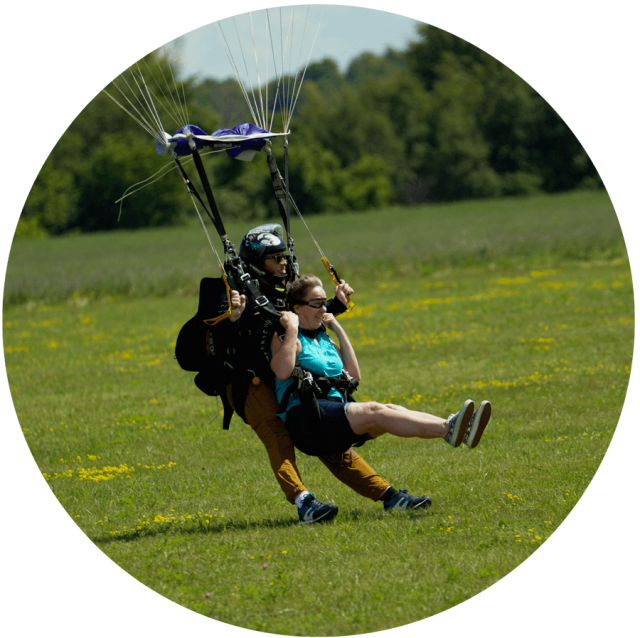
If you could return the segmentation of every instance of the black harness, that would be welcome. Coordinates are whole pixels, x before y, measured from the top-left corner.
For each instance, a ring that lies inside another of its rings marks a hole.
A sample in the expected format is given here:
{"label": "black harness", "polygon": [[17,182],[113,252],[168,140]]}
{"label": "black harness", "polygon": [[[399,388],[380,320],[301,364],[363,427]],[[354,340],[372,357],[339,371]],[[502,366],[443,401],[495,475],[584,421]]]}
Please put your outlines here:
{"label": "black harness", "polygon": [[327,398],[331,389],[337,390],[342,396],[346,402],[355,402],[353,395],[359,384],[344,368],[339,377],[329,377],[318,375],[298,365],[294,369],[291,376],[294,380],[285,391],[279,404],[278,413],[285,412],[292,396],[297,393],[302,404],[313,408],[313,414],[317,413],[320,419],[320,410],[317,400]]}
{"label": "black harness", "polygon": [[[286,390],[279,404],[278,412],[282,413],[286,410],[292,396],[297,395],[305,411],[306,426],[310,429],[320,427],[323,416],[318,399],[327,399],[330,389],[336,389],[343,397],[346,403],[355,402],[353,395],[359,384],[344,368],[339,377],[329,377],[318,375],[300,366],[296,366],[291,375],[294,380]],[[354,447],[361,447],[368,439],[363,437],[360,441],[351,445]]]}

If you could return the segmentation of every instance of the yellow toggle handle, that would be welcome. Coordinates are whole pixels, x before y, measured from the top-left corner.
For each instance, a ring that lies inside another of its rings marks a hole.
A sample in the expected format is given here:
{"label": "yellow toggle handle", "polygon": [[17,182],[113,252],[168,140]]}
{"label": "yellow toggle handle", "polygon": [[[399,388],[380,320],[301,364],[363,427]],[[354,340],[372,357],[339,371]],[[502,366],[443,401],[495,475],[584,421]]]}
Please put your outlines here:
{"label": "yellow toggle handle", "polygon": [[[336,285],[340,285],[341,281],[335,269],[329,262],[327,258],[324,256],[320,259],[331,276],[333,280]],[[355,306],[354,302],[352,302],[350,296],[347,296],[347,308],[346,312],[351,311]]]}
{"label": "yellow toggle handle", "polygon": [[229,285],[227,277],[223,267],[221,265],[223,279],[226,288],[226,292],[228,304],[228,310],[223,314],[211,319],[206,319],[202,321],[209,326],[213,326],[221,321],[232,316],[230,294],[231,289]]}

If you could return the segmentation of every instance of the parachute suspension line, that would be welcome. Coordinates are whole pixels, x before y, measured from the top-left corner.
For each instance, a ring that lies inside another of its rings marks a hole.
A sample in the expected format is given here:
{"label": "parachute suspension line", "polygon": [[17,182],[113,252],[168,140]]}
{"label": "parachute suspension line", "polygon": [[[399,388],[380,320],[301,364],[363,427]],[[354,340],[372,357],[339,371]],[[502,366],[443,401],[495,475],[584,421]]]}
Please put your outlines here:
{"label": "parachute suspension line", "polygon": [[275,49],[273,45],[273,38],[270,19],[268,9],[267,10],[267,18],[269,34],[269,39],[271,43],[271,50],[273,58],[274,66],[274,73],[278,76],[278,80],[275,94],[273,102],[271,117],[268,130],[271,133],[273,125],[273,120],[275,115],[275,111],[278,99],[280,84],[282,77],[282,72],[279,74],[277,74],[277,65],[275,57]]}
{"label": "parachute suspension line", "polygon": [[226,55],[234,71],[238,84],[240,87],[255,124],[258,125],[258,119],[255,113],[248,94],[241,77],[230,47],[225,34],[219,22],[216,25],[221,35]]}
{"label": "parachute suspension line", "polygon": [[[147,82],[138,64],[135,64],[137,71],[133,68],[128,69],[132,80],[127,79],[126,75],[121,75],[121,79],[133,97],[131,99],[114,79],[112,86],[120,93],[130,108],[110,93],[107,89],[103,89],[104,93],[157,141],[164,145],[166,144],[165,131],[155,100],[156,96]],[[160,70],[171,101],[167,96],[162,84],[153,72],[148,63],[144,60],[149,72],[161,94],[168,104],[160,103],[166,112],[180,129],[188,124],[188,111],[181,103],[178,88],[174,77],[173,77],[176,94],[174,94],[166,77],[160,65]],[[206,155],[212,152],[222,152],[223,149],[210,151],[202,154]],[[136,100],[138,107],[132,100]],[[184,95],[184,84],[182,90]],[[173,100],[173,107],[170,106]]]}
{"label": "parachute suspension line", "polygon": [[288,150],[289,146],[287,137],[284,141],[285,180],[286,208],[285,210],[287,225],[288,245],[290,256],[290,261],[295,278],[300,278],[300,267],[296,260],[293,250],[294,241],[290,234],[290,202],[291,200],[289,184],[289,169]]}
{"label": "parachute suspension line", "polygon": [[[295,6],[292,6],[289,23],[289,26],[287,35],[286,48],[289,52],[289,68],[287,76],[287,86],[286,99],[283,114],[283,131],[289,130],[286,123],[288,120],[288,113],[290,108],[291,88],[291,57],[293,46],[293,26],[295,10]],[[291,37],[291,46],[289,46],[289,37]]]}
{"label": "parachute suspension line", "polygon": [[137,79],[133,73],[135,82],[139,88],[144,100],[148,105],[149,110],[159,132],[162,136],[164,129],[162,122],[155,106],[154,100],[148,87],[144,79],[144,77],[140,72],[140,79],[143,84],[145,89],[144,91],[141,89]]}
{"label": "parachute suspension line", "polygon": [[[255,108],[255,110],[258,115],[256,122],[257,125],[260,126],[259,111],[255,95],[253,84],[248,68],[244,51],[237,27],[236,21],[234,16],[233,21],[237,37],[246,72],[249,85]],[[256,117],[254,114],[254,119]]]}
{"label": "parachute suspension line", "polygon": [[124,199],[149,185],[158,181],[167,174],[173,170],[175,170],[175,166],[168,165],[163,167],[158,171],[148,178],[128,187],[120,199],[118,199],[115,203],[120,205],[118,221],[120,221]]}
{"label": "parachute suspension line", "polygon": [[[195,209],[204,231],[209,244],[217,260],[220,267],[224,270],[222,262],[210,236],[203,219],[195,199],[199,200],[202,206],[214,223],[214,224],[218,230],[218,226],[213,217],[204,204],[195,188],[183,168],[177,155],[174,153],[173,158],[176,166],[179,170],[192,201]],[[196,156],[197,151],[194,151],[194,161]],[[206,183],[208,186],[208,181]]]}
{"label": "parachute suspension line", "polygon": [[265,18],[265,96],[266,116],[264,119],[265,127],[262,127],[271,132],[271,130],[266,128],[268,123],[269,115],[268,97],[269,85],[269,50],[268,29],[268,12]]}
{"label": "parachute suspension line", "polygon": [[[180,83],[182,90],[182,96],[184,108],[185,118],[185,124],[189,124],[189,119],[187,103],[186,96],[184,90],[184,82],[180,78]],[[173,70],[171,64],[169,64],[170,71],[173,79]],[[175,84],[175,78],[174,80],[174,86]],[[179,98],[179,92],[178,94],[178,100]]]}
{"label": "parachute suspension line", "polygon": [[291,115],[287,123],[287,130],[288,130],[293,112],[295,109],[300,91],[309,63],[310,59],[320,28],[326,7],[326,5],[323,9],[314,38],[313,42],[311,46],[307,60],[300,82],[297,93],[295,97],[291,111]]}
{"label": "parachute suspension line", "polygon": [[[138,63],[136,61],[136,65],[138,68],[138,72],[148,95],[149,95],[149,110],[152,114],[153,119],[156,123],[156,127],[160,133],[164,132],[164,128],[153,99],[153,93],[148,87]],[[143,60],[145,64],[161,93],[166,98],[164,91],[162,90],[162,86],[155,77],[146,60]],[[179,122],[179,118],[177,118],[174,110],[173,114],[165,105],[165,110],[173,121],[177,123]],[[163,78],[166,84],[166,79],[163,72]],[[160,67],[160,71],[162,72],[162,67]],[[145,97],[145,102],[147,101]]]}
{"label": "parachute suspension line", "polygon": [[290,110],[287,114],[287,131],[292,117],[294,106],[293,97],[296,93],[296,89],[298,77],[300,66],[300,61],[302,58],[302,53],[308,20],[310,6],[308,6],[307,9],[302,37],[301,39],[300,48],[294,81],[292,93],[291,95]]}
{"label": "parachute suspension line", "polygon": [[199,219],[201,223],[207,239],[210,246],[217,260],[219,265],[224,271],[222,262],[218,253],[215,248],[212,240],[198,206],[197,205],[193,194],[189,191],[190,196],[193,203]]}
{"label": "parachute suspension line", "polygon": [[[287,222],[289,225],[290,215],[290,200],[289,177],[289,168],[288,153],[289,145],[288,140],[286,137],[284,140],[284,151],[285,173],[285,185],[286,207],[286,214]],[[288,234],[290,229],[287,229]]]}
{"label": "parachute suspension line", "polygon": [[222,272],[222,276],[225,286],[228,304],[228,310],[223,314],[211,319],[204,320],[205,324],[212,326],[231,316],[231,309],[230,288],[227,276],[222,262],[218,253],[215,248],[210,235],[207,229],[203,218],[197,205],[193,194],[189,188],[189,193],[195,209],[204,231],[210,246],[215,256],[219,266]]}
{"label": "parachute suspension line", "polygon": [[[188,124],[188,113],[186,105],[186,99],[184,95],[184,85],[182,84],[184,107],[182,102],[180,100],[180,96],[178,92],[174,93],[170,88],[169,83],[162,68],[162,65],[159,65],[160,71],[174,106],[174,111],[175,115],[174,120],[178,125],[178,129]],[[173,73],[169,56],[166,52],[164,46],[163,48],[173,77]],[[160,83],[156,81],[164,97],[166,98],[165,94]]]}
{"label": "parachute suspension line", "polygon": [[[306,228],[320,254],[322,263],[331,276],[335,284],[338,285],[342,282],[335,268],[331,264],[320,246],[314,236],[301,213],[292,197],[289,194],[289,197],[291,204]],[[356,305],[351,300],[350,296],[347,296],[347,313]]]}
{"label": "parachute suspension line", "polygon": [[119,91],[137,114],[137,117],[119,101],[115,98],[105,89],[102,91],[123,110],[146,131],[155,139],[164,143],[165,143],[164,137],[159,137],[159,135],[147,121],[134,105],[118,86],[114,83],[115,88]]}
{"label": "parachute suspension line", "polygon": [[[166,175],[177,168],[174,164],[165,166],[148,178],[128,187],[122,197],[114,202],[121,205],[118,217],[118,221],[120,221],[124,199],[143,189],[161,179]],[[210,155],[208,154],[225,152],[225,149],[217,149],[213,150],[210,150],[201,154],[203,156]],[[186,158],[185,163],[193,161],[193,158]],[[135,188],[135,190],[129,190]]]}
{"label": "parachute suspension line", "polygon": [[258,93],[260,101],[260,107],[259,112],[261,115],[261,121],[260,125],[264,130],[265,126],[265,113],[264,108],[261,82],[260,77],[259,67],[256,43],[254,31],[253,18],[253,14],[249,12],[250,23],[251,29],[251,34],[254,57],[255,63],[257,83],[258,85]]}

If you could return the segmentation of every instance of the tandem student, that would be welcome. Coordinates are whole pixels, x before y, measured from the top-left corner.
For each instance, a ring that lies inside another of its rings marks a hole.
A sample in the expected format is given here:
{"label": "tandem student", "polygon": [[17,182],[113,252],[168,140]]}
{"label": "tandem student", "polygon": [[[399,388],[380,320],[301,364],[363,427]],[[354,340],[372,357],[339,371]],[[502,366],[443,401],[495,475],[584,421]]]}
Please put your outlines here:
{"label": "tandem student", "polygon": [[[273,355],[271,365],[276,377],[276,389],[281,411],[279,415],[284,421],[295,446],[308,455],[338,454],[351,447],[387,433],[397,436],[427,439],[443,439],[454,448],[464,443],[472,449],[477,446],[491,417],[491,404],[484,400],[474,412],[474,402],[466,399],[460,411],[446,418],[408,409],[398,405],[373,402],[356,403],[349,399],[349,379],[359,382],[361,377],[355,352],[344,329],[332,314],[326,313],[327,297],[320,280],[313,276],[306,276],[290,284],[287,298],[288,306],[292,311],[284,312],[280,320],[285,329],[284,337],[274,336],[271,343]],[[300,380],[309,371],[316,385],[311,385],[307,374],[307,388]],[[326,328],[336,334],[338,345],[329,338]]]}

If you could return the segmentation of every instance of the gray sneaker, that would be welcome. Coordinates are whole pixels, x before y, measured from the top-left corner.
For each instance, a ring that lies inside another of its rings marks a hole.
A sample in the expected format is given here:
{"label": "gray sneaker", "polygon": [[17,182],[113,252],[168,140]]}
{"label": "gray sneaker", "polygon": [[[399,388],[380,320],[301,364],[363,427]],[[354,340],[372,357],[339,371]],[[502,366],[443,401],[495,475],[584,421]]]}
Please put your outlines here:
{"label": "gray sneaker", "polygon": [[463,441],[468,447],[473,449],[478,445],[483,433],[491,418],[491,403],[488,401],[483,401],[480,405],[478,409],[474,412],[469,425],[465,433]]}
{"label": "gray sneaker", "polygon": [[462,444],[463,439],[473,415],[474,407],[474,402],[469,399],[464,402],[461,410],[457,413],[450,415],[447,421],[448,431],[445,437],[445,441],[456,448]]}

